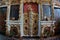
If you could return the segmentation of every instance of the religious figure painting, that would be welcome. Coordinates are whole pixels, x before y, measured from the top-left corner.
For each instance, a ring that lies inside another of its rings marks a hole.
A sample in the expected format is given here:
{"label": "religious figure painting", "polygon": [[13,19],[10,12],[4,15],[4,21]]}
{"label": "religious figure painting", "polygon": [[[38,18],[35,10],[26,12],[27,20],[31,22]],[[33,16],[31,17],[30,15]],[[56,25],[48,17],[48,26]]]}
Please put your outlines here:
{"label": "religious figure painting", "polygon": [[42,16],[43,14],[42,20],[45,21],[50,21],[51,19],[51,14],[52,16],[51,11],[51,7],[48,5],[43,5],[43,11]]}
{"label": "religious figure painting", "polygon": [[11,5],[10,16],[10,20],[18,20],[19,18],[19,5]]}
{"label": "religious figure painting", "polygon": [[54,7],[54,20],[57,20],[55,19],[60,18],[60,8]]}

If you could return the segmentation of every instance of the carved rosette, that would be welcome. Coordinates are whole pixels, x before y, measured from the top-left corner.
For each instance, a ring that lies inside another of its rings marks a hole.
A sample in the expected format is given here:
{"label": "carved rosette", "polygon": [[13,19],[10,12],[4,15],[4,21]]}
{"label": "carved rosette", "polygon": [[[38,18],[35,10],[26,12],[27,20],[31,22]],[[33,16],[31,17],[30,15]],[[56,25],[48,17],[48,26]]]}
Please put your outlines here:
{"label": "carved rosette", "polygon": [[18,36],[19,38],[20,32],[20,25],[16,24],[11,24],[10,27],[11,27],[10,32],[10,36]]}
{"label": "carved rosette", "polygon": [[12,4],[19,4],[20,2],[20,0],[9,0],[9,3]]}

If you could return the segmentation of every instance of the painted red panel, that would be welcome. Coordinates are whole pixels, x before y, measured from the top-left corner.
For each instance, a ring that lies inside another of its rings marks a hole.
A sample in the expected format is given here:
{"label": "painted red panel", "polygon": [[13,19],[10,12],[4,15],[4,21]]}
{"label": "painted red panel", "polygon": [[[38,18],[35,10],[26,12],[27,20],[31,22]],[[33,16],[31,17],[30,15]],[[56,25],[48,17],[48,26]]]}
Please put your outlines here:
{"label": "painted red panel", "polygon": [[29,6],[30,4],[33,10],[33,12],[37,13],[38,11],[38,4],[36,3],[25,3],[24,6],[24,13],[30,11],[28,10]]}

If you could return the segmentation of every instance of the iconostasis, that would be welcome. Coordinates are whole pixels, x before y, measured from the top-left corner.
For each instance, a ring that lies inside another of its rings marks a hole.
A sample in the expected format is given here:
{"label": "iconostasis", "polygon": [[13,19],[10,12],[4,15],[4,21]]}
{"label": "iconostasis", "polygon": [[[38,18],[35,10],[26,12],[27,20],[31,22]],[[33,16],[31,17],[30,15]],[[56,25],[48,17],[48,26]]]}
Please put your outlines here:
{"label": "iconostasis", "polygon": [[[47,1],[40,0],[42,1],[36,0],[22,0],[24,1],[20,0],[7,0],[9,1],[5,0],[1,0],[3,1],[0,1],[0,22],[1,30],[4,25],[5,29],[4,30],[6,29],[5,33],[6,31],[6,35],[13,36],[19,36],[17,35],[24,36],[49,36],[47,37],[51,36],[52,32],[53,29],[52,29],[54,25],[55,19],[58,17],[60,17],[60,13],[59,15],[60,11],[59,13],[60,8],[58,7],[53,6],[49,3],[52,1],[49,1],[45,0]],[[54,3],[53,5],[55,5]],[[20,2],[21,2],[21,3],[20,4]],[[53,9],[52,10],[52,8],[53,8]],[[6,26],[6,27],[5,28],[5,26]]]}

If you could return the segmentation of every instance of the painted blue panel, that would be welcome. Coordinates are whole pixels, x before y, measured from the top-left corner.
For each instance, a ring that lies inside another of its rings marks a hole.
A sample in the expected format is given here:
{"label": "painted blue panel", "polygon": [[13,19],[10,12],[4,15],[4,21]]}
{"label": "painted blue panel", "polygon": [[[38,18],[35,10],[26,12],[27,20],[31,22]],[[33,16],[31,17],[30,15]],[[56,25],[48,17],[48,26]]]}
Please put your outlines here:
{"label": "painted blue panel", "polygon": [[49,17],[51,16],[50,10],[51,12],[51,7],[48,5],[43,5],[43,15]]}
{"label": "painted blue panel", "polygon": [[60,17],[60,8],[54,8],[54,17],[55,19]]}

